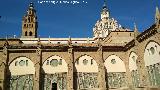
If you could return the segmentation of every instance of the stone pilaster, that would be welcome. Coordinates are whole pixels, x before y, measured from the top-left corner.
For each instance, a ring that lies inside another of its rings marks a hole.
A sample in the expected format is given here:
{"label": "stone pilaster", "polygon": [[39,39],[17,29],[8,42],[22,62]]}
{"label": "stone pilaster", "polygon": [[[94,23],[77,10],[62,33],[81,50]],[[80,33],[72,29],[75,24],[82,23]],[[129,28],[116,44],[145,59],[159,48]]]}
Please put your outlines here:
{"label": "stone pilaster", "polygon": [[8,62],[8,53],[5,55],[4,55],[1,57],[3,61],[6,61],[2,63],[1,62],[0,69],[0,90],[8,90],[6,89],[10,87],[7,87],[10,85],[8,84],[7,83],[9,79],[7,78],[10,76],[9,71],[9,65],[5,62]]}
{"label": "stone pilaster", "polygon": [[2,83],[1,81],[2,85],[1,83],[2,87],[2,90],[5,90],[9,89],[9,79],[10,75],[9,66],[8,61],[9,63],[9,58],[8,47],[9,45],[7,40],[3,47],[3,52],[2,61],[4,61],[4,62],[1,67],[3,68],[1,68],[2,72],[1,71],[2,75],[1,77],[2,77],[1,79]]}
{"label": "stone pilaster", "polygon": [[131,71],[129,69],[129,58],[130,52],[125,52],[126,58],[125,56],[126,60],[127,61],[124,61],[126,69],[126,83],[127,85],[126,86],[130,89],[128,90],[132,90],[133,86],[132,82]]}
{"label": "stone pilaster", "polygon": [[73,64],[74,60],[73,49],[71,46],[68,50],[69,61],[68,62],[68,67],[67,80],[67,90],[74,90],[73,87]]}
{"label": "stone pilaster", "polygon": [[1,63],[0,68],[0,90],[3,90],[4,84],[5,74],[4,76],[5,72],[4,74],[5,70],[5,64],[3,63]]}
{"label": "stone pilaster", "polygon": [[42,61],[42,53],[40,48],[38,45],[36,52],[37,54],[36,59],[35,63],[36,61],[35,68],[34,81],[34,85],[33,90],[42,90],[42,86],[41,83],[43,82],[40,82],[44,80],[41,80],[41,75]]}
{"label": "stone pilaster", "polygon": [[[138,69],[137,69],[139,74],[139,78],[140,79],[139,82],[140,82],[140,84],[139,87],[146,87],[147,86],[147,79],[149,78],[147,77],[147,72],[146,73],[145,62],[144,62],[144,48],[142,48],[142,46],[140,44],[139,45],[137,44],[138,46],[136,46],[135,50],[137,52],[138,57],[136,63],[137,63],[137,67]],[[143,46],[143,47],[145,47]]]}
{"label": "stone pilaster", "polygon": [[106,73],[104,64],[103,55],[102,46],[100,45],[98,50],[97,53],[97,58],[99,62],[98,65],[98,78],[99,90],[106,90],[106,85],[105,74],[106,74],[105,71]]}

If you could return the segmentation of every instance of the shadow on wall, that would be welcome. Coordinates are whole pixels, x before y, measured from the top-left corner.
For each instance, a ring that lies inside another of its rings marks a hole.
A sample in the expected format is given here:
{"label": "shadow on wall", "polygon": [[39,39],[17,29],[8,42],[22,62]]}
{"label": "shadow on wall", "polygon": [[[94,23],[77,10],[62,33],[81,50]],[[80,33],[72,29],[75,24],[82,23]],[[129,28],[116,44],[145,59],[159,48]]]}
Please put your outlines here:
{"label": "shadow on wall", "polygon": [[73,64],[73,70],[74,68],[73,72],[74,70],[73,74],[74,78],[73,76],[73,83],[74,85],[73,86],[74,90],[78,90],[78,86],[77,79],[78,79],[77,70],[75,66],[75,61]]}
{"label": "shadow on wall", "polygon": [[[7,70],[8,73],[7,73],[7,75],[5,75],[5,84],[4,84],[4,88],[7,88],[7,90],[10,90],[10,83],[11,83],[10,80],[11,79],[11,73],[10,70]],[[7,83],[7,84],[6,83]],[[6,84],[6,85],[5,85]],[[1,89],[0,89],[1,90]]]}
{"label": "shadow on wall", "polygon": [[42,81],[38,84],[40,84],[40,90],[43,90],[44,88],[45,77],[45,73],[43,69],[42,68],[41,66],[40,73],[40,79]]}
{"label": "shadow on wall", "polygon": [[106,79],[105,77],[106,85],[106,90],[109,90],[108,77],[107,69],[105,67],[105,75]]}

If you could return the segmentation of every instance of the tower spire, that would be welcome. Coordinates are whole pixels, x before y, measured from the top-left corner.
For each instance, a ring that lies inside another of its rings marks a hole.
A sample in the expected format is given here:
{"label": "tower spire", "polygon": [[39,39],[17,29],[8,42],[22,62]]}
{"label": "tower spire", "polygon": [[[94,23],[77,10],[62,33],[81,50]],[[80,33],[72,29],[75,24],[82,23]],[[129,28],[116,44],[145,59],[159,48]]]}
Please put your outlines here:
{"label": "tower spire", "polygon": [[106,6],[107,1],[105,0],[104,1],[103,9],[104,8],[106,8],[107,4]]}
{"label": "tower spire", "polygon": [[156,8],[155,21],[156,22],[158,22],[160,19],[160,12],[158,6]]}
{"label": "tower spire", "polygon": [[138,31],[136,23],[134,23],[134,33],[136,38],[138,36],[140,32]]}
{"label": "tower spire", "polygon": [[106,2],[108,1],[104,0],[104,4],[101,12],[101,19],[105,20],[105,19],[109,18],[109,11],[106,4]]}
{"label": "tower spire", "polygon": [[22,33],[21,37],[24,38],[37,38],[37,32],[38,24],[37,20],[36,11],[34,8],[34,6],[32,2],[31,1],[27,10],[27,13],[23,16],[22,25]]}
{"label": "tower spire", "polygon": [[29,7],[30,8],[32,8],[33,10],[34,6],[33,2],[30,2]]}
{"label": "tower spire", "polygon": [[134,31],[138,31],[136,23],[134,23]]}

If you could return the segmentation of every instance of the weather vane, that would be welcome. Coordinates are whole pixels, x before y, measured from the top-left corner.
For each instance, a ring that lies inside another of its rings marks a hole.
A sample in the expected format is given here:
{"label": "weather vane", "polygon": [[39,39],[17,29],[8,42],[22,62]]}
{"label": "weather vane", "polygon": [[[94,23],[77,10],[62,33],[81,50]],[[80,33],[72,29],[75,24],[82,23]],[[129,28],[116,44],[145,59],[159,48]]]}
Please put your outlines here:
{"label": "weather vane", "polygon": [[107,0],[104,0],[104,4],[106,7]]}

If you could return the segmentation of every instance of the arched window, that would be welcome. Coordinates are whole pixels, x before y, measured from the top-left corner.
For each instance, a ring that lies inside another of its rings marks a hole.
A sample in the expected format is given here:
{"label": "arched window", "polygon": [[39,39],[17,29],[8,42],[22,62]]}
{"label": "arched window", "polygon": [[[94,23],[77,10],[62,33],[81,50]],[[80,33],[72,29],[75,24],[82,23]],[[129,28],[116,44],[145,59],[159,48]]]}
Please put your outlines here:
{"label": "arched window", "polygon": [[155,52],[155,51],[154,47],[151,47],[150,50],[152,54],[152,56]]}
{"label": "arched window", "polygon": [[25,36],[27,36],[27,30],[25,33]]}
{"label": "arched window", "polygon": [[29,35],[30,36],[32,36],[32,32],[30,30]]}
{"label": "arched window", "polygon": [[148,43],[145,49],[144,56],[145,67],[146,67],[148,75],[148,79],[150,86],[159,86],[160,84],[160,78],[159,80],[160,76],[160,72],[159,74],[160,70],[160,63],[159,59],[160,57],[158,53],[160,52],[160,47],[159,43],[155,42],[156,41],[152,41]]}
{"label": "arched window", "polygon": [[24,24],[24,27],[26,27],[26,24]]}
{"label": "arched window", "polygon": [[31,22],[31,17],[28,17],[28,22]]}

